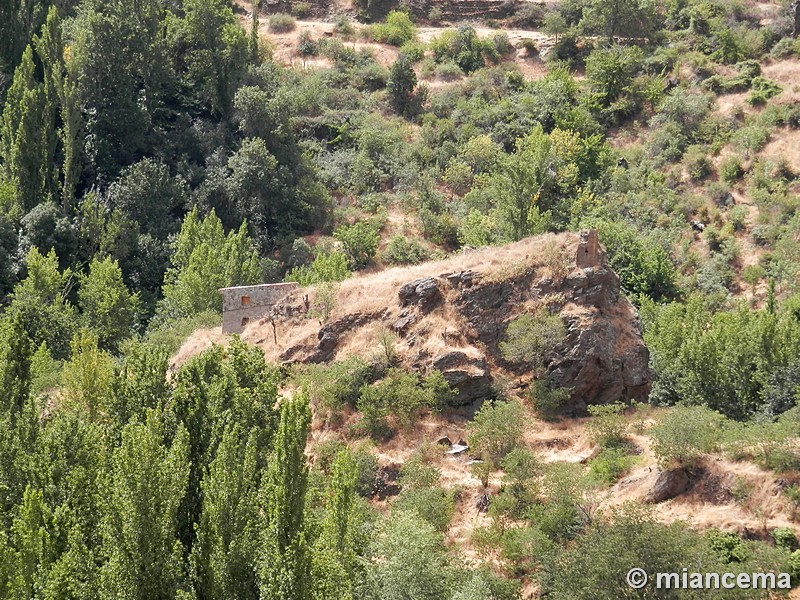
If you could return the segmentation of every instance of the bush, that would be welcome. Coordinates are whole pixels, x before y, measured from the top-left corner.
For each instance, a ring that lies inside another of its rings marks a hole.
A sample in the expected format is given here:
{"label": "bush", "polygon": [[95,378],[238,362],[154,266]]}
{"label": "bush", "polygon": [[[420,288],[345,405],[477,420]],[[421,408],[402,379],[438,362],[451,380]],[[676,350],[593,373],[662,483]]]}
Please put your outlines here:
{"label": "bush", "polygon": [[545,310],[541,309],[536,315],[524,314],[511,321],[506,328],[506,340],[500,343],[500,350],[504,359],[513,364],[530,366],[535,372],[543,368],[548,354],[554,350],[556,346],[562,342],[566,335],[565,328],[560,316],[550,314]]}
{"label": "bush", "polygon": [[349,277],[351,273],[348,267],[348,258],[344,253],[336,251],[329,252],[319,251],[311,265],[301,265],[288,271],[284,280],[297,282],[301,287],[305,287],[326,282],[334,282],[341,281]]}
{"label": "bush", "polygon": [[525,411],[522,405],[516,400],[502,402],[484,403],[473,419],[467,425],[468,440],[472,450],[481,455],[484,460],[492,464],[497,465],[501,459],[521,442],[524,430]]}
{"label": "bush", "polygon": [[534,409],[542,420],[548,420],[552,419],[561,413],[565,404],[571,398],[571,393],[570,389],[561,387],[553,387],[552,383],[547,379],[538,379],[533,382],[528,392],[528,397],[532,404]]}
{"label": "bush", "polygon": [[360,357],[355,354],[343,361],[334,362],[324,366],[318,365],[308,365],[301,371],[299,378],[308,386],[311,399],[322,409],[335,413],[347,406],[355,407],[359,397],[361,388],[371,382],[373,378],[373,367]]}
{"label": "bush", "polygon": [[781,93],[782,89],[779,85],[763,77],[755,77],[751,83],[751,92],[746,101],[753,106],[763,106],[771,98]]}
{"label": "bush", "polygon": [[343,36],[348,36],[352,35],[355,31],[351,22],[349,18],[345,15],[338,15],[335,20],[334,25],[334,32]]}
{"label": "bush", "polygon": [[295,29],[296,25],[295,19],[290,15],[282,13],[277,13],[269,16],[268,26],[269,30],[274,33],[284,33],[292,31]]}
{"label": "bush", "polygon": [[440,487],[423,488],[404,490],[392,504],[393,509],[412,512],[441,532],[446,531],[454,513],[455,505],[453,492]]}
{"label": "bush", "polygon": [[434,72],[435,76],[443,81],[454,81],[464,77],[464,72],[458,65],[453,62],[446,62],[436,66]]}
{"label": "bush", "polygon": [[731,184],[740,179],[744,173],[741,160],[738,156],[730,155],[723,159],[720,165],[719,174],[721,179],[727,183]]}
{"label": "bush", "polygon": [[473,177],[473,172],[469,165],[460,159],[452,158],[449,162],[442,176],[442,180],[458,195],[462,195],[466,193],[472,185]]}
{"label": "bush", "polygon": [[712,169],[711,161],[708,156],[709,152],[708,148],[701,146],[690,146],[687,150],[684,156],[684,165],[691,179],[696,182],[704,179],[711,173]]}
{"label": "bush", "polygon": [[296,17],[301,18],[305,18],[311,15],[313,9],[312,5],[308,2],[297,2],[292,7],[292,12]]}
{"label": "bush", "polygon": [[391,11],[387,16],[385,23],[372,25],[369,29],[369,32],[374,41],[391,45],[400,46],[412,40],[416,37],[416,27],[411,20],[410,16],[406,12],[398,11]]}
{"label": "bush", "polygon": [[617,448],[604,448],[598,455],[589,461],[589,469],[590,475],[600,483],[606,485],[612,485],[623,476],[628,473],[636,461],[636,457],[627,454],[623,449]]}
{"label": "bush", "polygon": [[796,550],[798,547],[798,541],[797,537],[792,529],[788,527],[780,527],[772,530],[772,536],[777,546],[791,552]]}
{"label": "bush", "polygon": [[675,407],[656,424],[650,431],[653,452],[661,465],[666,466],[676,464],[682,466],[692,466],[697,462],[701,455],[715,450],[722,438],[723,430],[726,420],[724,416],[703,406],[689,406],[685,407]]}
{"label": "bush", "polygon": [[440,7],[435,6],[430,9],[428,15],[428,19],[432,24],[437,25],[442,21],[443,17],[443,12]]}
{"label": "bush", "polygon": [[428,254],[427,249],[419,242],[416,239],[401,235],[394,235],[390,239],[386,249],[383,253],[383,260],[391,264],[417,264],[424,261]]}
{"label": "bush", "polygon": [[627,426],[623,413],[625,406],[621,401],[613,404],[588,406],[587,410],[593,419],[588,422],[586,428],[592,442],[604,448],[617,448],[625,445]]}
{"label": "bush", "polygon": [[357,269],[362,268],[369,264],[374,257],[379,243],[379,236],[377,230],[370,224],[362,221],[352,225],[340,227],[333,231],[333,236],[342,243],[345,251],[349,258],[352,268]]}

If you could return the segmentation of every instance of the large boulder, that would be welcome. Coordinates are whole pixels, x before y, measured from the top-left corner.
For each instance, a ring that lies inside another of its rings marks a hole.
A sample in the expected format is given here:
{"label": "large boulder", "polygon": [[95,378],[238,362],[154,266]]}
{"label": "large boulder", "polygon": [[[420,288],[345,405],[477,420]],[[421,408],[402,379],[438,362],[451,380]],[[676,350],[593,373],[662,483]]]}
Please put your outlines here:
{"label": "large boulder", "polygon": [[663,471],[659,475],[653,487],[647,495],[645,501],[649,503],[660,503],[675,497],[683,493],[689,488],[690,480],[687,471],[683,468],[677,468]]}

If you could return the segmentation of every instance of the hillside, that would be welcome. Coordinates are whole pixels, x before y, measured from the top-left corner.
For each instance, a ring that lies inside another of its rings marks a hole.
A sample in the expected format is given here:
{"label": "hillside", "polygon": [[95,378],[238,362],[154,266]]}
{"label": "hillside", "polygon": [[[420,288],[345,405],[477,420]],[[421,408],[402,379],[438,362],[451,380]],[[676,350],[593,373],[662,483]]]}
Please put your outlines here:
{"label": "hillside", "polygon": [[[800,4],[785,0],[215,0],[28,0],[0,2],[0,597],[39,600],[616,600],[623,598],[764,600],[800,594]],[[658,589],[658,572],[691,575],[690,589]],[[735,589],[710,585],[714,574],[737,575]],[[642,589],[630,575],[650,574]]]}

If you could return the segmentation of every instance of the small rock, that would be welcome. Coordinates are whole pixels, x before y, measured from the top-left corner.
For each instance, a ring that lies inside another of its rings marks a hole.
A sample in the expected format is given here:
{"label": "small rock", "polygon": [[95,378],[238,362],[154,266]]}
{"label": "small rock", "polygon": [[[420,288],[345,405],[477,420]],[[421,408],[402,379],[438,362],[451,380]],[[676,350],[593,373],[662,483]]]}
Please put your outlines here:
{"label": "small rock", "polygon": [[681,494],[687,490],[689,486],[689,476],[685,469],[681,468],[678,468],[660,472],[652,490],[646,495],[645,502],[656,504],[673,498]]}

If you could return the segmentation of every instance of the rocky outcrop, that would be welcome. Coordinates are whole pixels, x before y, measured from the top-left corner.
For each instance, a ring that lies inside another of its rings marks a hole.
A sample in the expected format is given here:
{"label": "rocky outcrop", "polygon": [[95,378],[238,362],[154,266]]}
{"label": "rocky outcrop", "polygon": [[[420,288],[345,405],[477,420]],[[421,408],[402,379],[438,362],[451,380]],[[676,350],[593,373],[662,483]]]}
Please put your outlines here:
{"label": "rocky outcrop", "polygon": [[[333,319],[312,332],[313,321],[307,317],[314,290],[299,290],[273,310],[278,330],[277,347],[264,349],[283,362],[325,362],[343,357],[342,351],[360,353],[368,359],[380,353],[379,331],[388,330],[397,334],[396,353],[403,366],[426,373],[434,369],[441,371],[448,382],[458,393],[458,402],[466,404],[492,396],[497,374],[509,379],[512,389],[524,391],[534,377],[546,377],[551,385],[570,390],[564,413],[584,414],[586,405],[647,399],[651,383],[648,351],[644,344],[638,313],[620,291],[620,281],[609,265],[595,232],[586,232],[580,236],[569,234],[527,240],[505,247],[483,249],[447,260],[452,269],[434,263],[413,268],[417,276],[398,280],[398,270],[389,275],[376,274],[349,281],[346,299],[339,302]],[[521,315],[544,310],[559,315],[565,326],[565,341],[543,358],[544,370],[531,373],[524,365],[506,363],[500,350],[509,322]]]}

